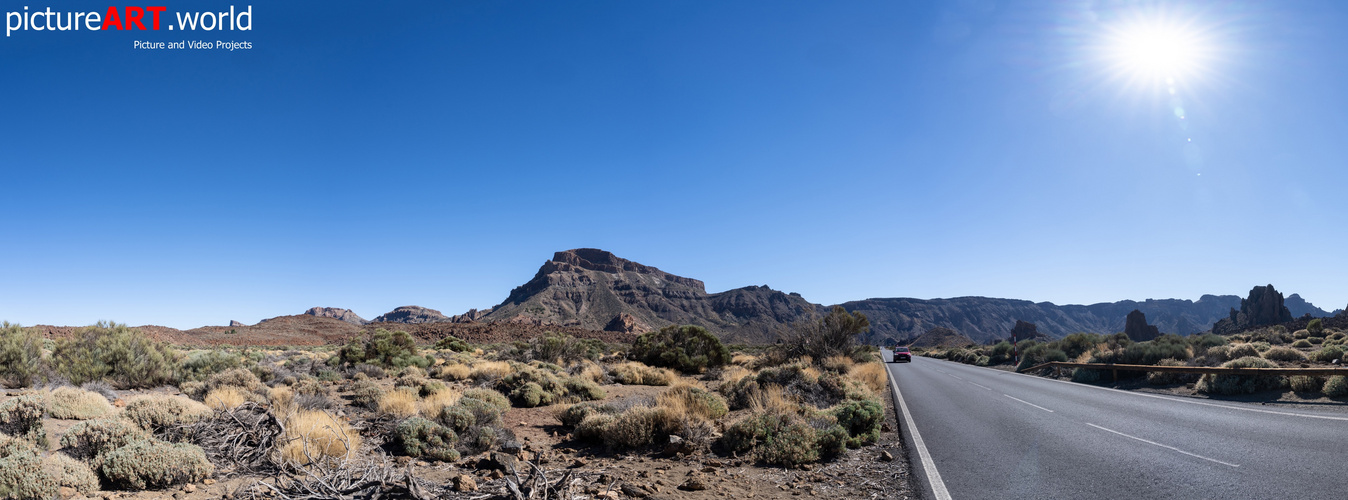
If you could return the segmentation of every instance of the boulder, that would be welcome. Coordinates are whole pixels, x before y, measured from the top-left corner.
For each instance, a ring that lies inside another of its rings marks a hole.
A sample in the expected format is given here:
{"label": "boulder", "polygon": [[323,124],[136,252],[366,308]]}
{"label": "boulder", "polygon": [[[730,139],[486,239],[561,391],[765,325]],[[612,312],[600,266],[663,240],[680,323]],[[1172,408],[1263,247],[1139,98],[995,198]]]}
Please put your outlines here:
{"label": "boulder", "polygon": [[1135,309],[1126,316],[1125,332],[1130,339],[1136,342],[1140,342],[1152,340],[1156,338],[1160,335],[1157,327],[1147,323],[1144,313]]}

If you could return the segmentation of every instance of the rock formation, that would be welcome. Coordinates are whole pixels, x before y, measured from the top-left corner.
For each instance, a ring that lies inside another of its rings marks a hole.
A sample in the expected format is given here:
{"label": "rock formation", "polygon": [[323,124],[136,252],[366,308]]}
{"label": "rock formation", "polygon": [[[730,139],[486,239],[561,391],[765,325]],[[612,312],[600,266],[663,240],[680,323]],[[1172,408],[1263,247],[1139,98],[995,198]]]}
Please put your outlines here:
{"label": "rock formation", "polygon": [[1271,284],[1266,286],[1255,286],[1250,292],[1247,298],[1242,300],[1239,311],[1232,307],[1228,316],[1214,324],[1212,331],[1219,334],[1235,333],[1246,329],[1288,322],[1294,318],[1284,303],[1284,297]]}
{"label": "rock formation", "polygon": [[605,331],[641,334],[652,330],[649,326],[643,323],[632,315],[625,313],[621,313],[615,317],[602,329]]}
{"label": "rock formation", "polygon": [[243,323],[235,320],[231,320],[229,324],[230,327],[239,327],[248,326]]}
{"label": "rock formation", "polygon": [[392,322],[413,324],[443,322],[450,322],[452,319],[444,315],[439,311],[414,305],[412,306],[404,306],[398,307],[391,311],[374,319],[372,322]]}
{"label": "rock formation", "polygon": [[313,316],[331,318],[336,319],[356,325],[361,325],[369,323],[349,309],[326,307],[314,307],[305,311],[304,314]]}
{"label": "rock formation", "polygon": [[909,345],[910,348],[937,348],[963,347],[976,343],[971,339],[951,329],[943,327],[935,327],[914,339]]}
{"label": "rock formation", "polygon": [[1156,338],[1160,335],[1158,328],[1147,323],[1144,313],[1135,309],[1127,315],[1124,332],[1132,340],[1136,342],[1140,342],[1152,340]]}
{"label": "rock formation", "polygon": [[1016,322],[1011,329],[1007,338],[1009,340],[1014,339],[1015,342],[1020,342],[1028,340],[1044,340],[1052,338],[1038,331],[1036,324],[1017,319]]}

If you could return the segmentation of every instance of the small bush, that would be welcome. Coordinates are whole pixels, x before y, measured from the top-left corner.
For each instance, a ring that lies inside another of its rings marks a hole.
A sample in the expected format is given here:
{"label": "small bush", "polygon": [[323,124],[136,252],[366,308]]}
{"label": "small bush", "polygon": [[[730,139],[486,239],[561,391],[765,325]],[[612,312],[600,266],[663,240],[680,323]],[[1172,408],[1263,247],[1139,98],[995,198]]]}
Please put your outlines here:
{"label": "small bush", "polygon": [[770,413],[751,416],[731,425],[724,434],[721,442],[729,449],[737,453],[746,453],[762,463],[788,466],[813,462],[819,460],[818,441],[815,431],[799,415],[783,413]]}
{"label": "small bush", "polygon": [[602,414],[606,414],[613,415],[618,413],[617,409],[610,405],[603,405],[592,402],[586,402],[563,407],[556,415],[559,421],[564,426],[574,428],[578,426],[584,419],[591,415]]}
{"label": "small bush", "polygon": [[85,420],[100,417],[112,412],[113,408],[105,397],[97,393],[72,387],[65,386],[58,388],[51,392],[49,399],[49,413],[52,418]]}
{"label": "small bush", "polygon": [[369,379],[352,381],[349,389],[352,394],[352,403],[356,406],[368,409],[378,409],[380,400],[384,397],[384,391],[379,384]]}
{"label": "small bush", "polygon": [[179,379],[183,381],[205,381],[208,377],[226,370],[238,368],[243,364],[243,358],[240,354],[220,349],[194,352],[189,354],[181,366]]}
{"label": "small bush", "polygon": [[884,405],[879,401],[871,399],[857,401],[855,400],[845,402],[830,411],[840,427],[847,432],[848,436],[846,443],[847,447],[856,448],[863,444],[875,442],[878,438],[884,418]]}
{"label": "small bush", "polygon": [[434,346],[436,349],[443,350],[450,350],[456,352],[471,352],[473,349],[468,343],[452,335],[448,335],[437,342]]}
{"label": "small bush", "polygon": [[[1191,375],[1186,374],[1169,372],[1147,372],[1147,383],[1154,385],[1168,385],[1178,383],[1184,380]],[[1157,366],[1186,366],[1186,362],[1170,359],[1164,359],[1157,363]]]}
{"label": "small bush", "polygon": [[1267,360],[1289,362],[1300,362],[1306,360],[1306,356],[1301,352],[1291,348],[1283,347],[1273,347],[1263,353],[1263,358]]}
{"label": "small bush", "polygon": [[182,397],[157,394],[144,396],[131,400],[124,409],[123,416],[135,423],[143,429],[159,435],[170,427],[180,424],[193,423],[212,414],[212,410],[204,404]]}
{"label": "small bush", "polygon": [[1335,360],[1339,360],[1343,358],[1344,352],[1342,348],[1338,346],[1327,346],[1312,354],[1308,357],[1316,362],[1329,363]]}
{"label": "small bush", "polygon": [[260,380],[252,371],[242,368],[232,368],[211,375],[206,379],[204,387],[207,392],[223,387],[236,387],[248,391],[253,391],[263,386]]}
{"label": "small bush", "polygon": [[1022,371],[1034,366],[1053,361],[1065,362],[1069,360],[1066,353],[1060,349],[1053,347],[1047,343],[1036,343],[1035,345],[1023,351],[1021,356],[1021,360],[1017,367],[1017,371]]}
{"label": "small bush", "polygon": [[[887,369],[883,363],[874,362],[856,364],[850,371],[848,375],[853,379],[861,382],[875,394],[883,394],[888,387],[889,383],[887,373]],[[990,360],[982,365],[987,365],[991,363]]]}
{"label": "small bush", "polygon": [[1313,346],[1310,341],[1306,339],[1297,340],[1291,344],[1291,347],[1298,348],[1309,348]]}
{"label": "small bush", "polygon": [[[1281,388],[1284,382],[1282,377],[1274,375],[1220,375],[1206,374],[1201,377],[1196,385],[1196,390],[1203,393],[1228,395],[1247,394]],[[1243,357],[1223,364],[1222,367],[1265,368],[1276,368],[1275,364],[1265,359],[1256,357]]]}
{"label": "small bush", "polygon": [[664,421],[663,409],[639,406],[629,409],[616,416],[612,422],[608,425],[603,437],[605,444],[614,449],[633,449],[648,446],[668,435],[660,424]]}
{"label": "small bush", "polygon": [[1322,390],[1325,395],[1337,398],[1348,396],[1348,376],[1336,375],[1328,378]]}
{"label": "small bush", "polygon": [[671,325],[660,330],[643,334],[635,340],[629,354],[632,359],[641,361],[651,366],[672,368],[687,373],[699,373],[708,368],[728,364],[731,359],[730,351],[721,343],[720,339],[702,327],[690,325]]}
{"label": "small bush", "polygon": [[1307,329],[1311,335],[1316,336],[1324,336],[1324,329],[1323,322],[1321,318],[1316,318],[1308,321]]}
{"label": "small bush", "polygon": [[463,380],[468,379],[471,375],[472,370],[469,366],[459,363],[449,363],[438,367],[437,377],[448,380]]}
{"label": "small bush", "polygon": [[479,400],[493,407],[499,412],[503,412],[511,408],[510,401],[506,396],[495,390],[482,388],[471,388],[464,391],[462,398]]}
{"label": "small bush", "polygon": [[351,369],[358,374],[362,374],[370,378],[379,379],[386,377],[388,373],[382,368],[375,365],[364,363],[357,363]]}
{"label": "small bush", "polygon": [[[1260,351],[1256,345],[1248,343],[1233,345],[1228,352],[1226,361],[1247,357],[1260,357]],[[1267,350],[1269,346],[1265,345],[1265,350]]]}
{"label": "small bush", "polygon": [[91,462],[98,456],[133,443],[150,439],[150,435],[131,421],[118,417],[104,417],[97,419],[84,421],[74,425],[60,438],[60,443],[65,453],[75,458]]}
{"label": "small bush", "polygon": [[1219,335],[1208,333],[1209,334],[1195,335],[1188,337],[1188,341],[1194,348],[1194,352],[1205,352],[1214,347],[1227,345],[1228,341],[1226,337]]}
{"label": "small bush", "polygon": [[12,398],[0,404],[0,431],[5,434],[23,439],[43,447],[47,446],[47,439],[42,420],[48,410],[48,401],[44,394],[38,393]]}
{"label": "small bush", "polygon": [[390,392],[384,393],[379,399],[377,408],[380,413],[391,415],[400,418],[406,418],[417,414],[418,410],[419,397],[414,389],[407,387],[403,387]]}
{"label": "small bush", "polygon": [[172,444],[155,440],[148,440],[133,443],[108,453],[100,471],[105,479],[115,487],[137,490],[148,489],[160,489],[179,484],[199,482],[209,476],[214,470],[201,448],[191,444],[182,443]]}
{"label": "small bush", "polygon": [[695,386],[686,384],[681,384],[670,388],[661,394],[657,399],[657,406],[673,409],[673,413],[680,415],[685,414],[704,419],[713,420],[723,417],[728,411],[725,399],[719,395]]}
{"label": "small bush", "polygon": [[1324,377],[1312,376],[1291,376],[1288,380],[1290,386],[1293,391],[1300,393],[1320,393],[1327,382]]}
{"label": "small bush", "polygon": [[399,423],[394,432],[394,443],[401,448],[404,454],[411,457],[424,457],[430,459],[449,462],[457,461],[461,455],[455,448],[459,437],[451,429],[420,417],[412,417]]}
{"label": "small bush", "polygon": [[479,382],[489,382],[498,381],[514,372],[513,365],[507,362],[501,361],[488,361],[474,364],[471,369],[470,374],[471,378]]}
{"label": "small bush", "polygon": [[69,487],[82,494],[87,494],[99,489],[100,484],[97,476],[89,466],[67,455],[59,453],[52,453],[43,460],[43,467],[48,476],[52,478],[57,487]]}
{"label": "small bush", "polygon": [[613,366],[610,371],[615,382],[627,385],[639,385],[662,386],[670,385],[678,376],[668,369],[651,367],[639,362],[627,362]]}
{"label": "small bush", "polygon": [[616,414],[599,412],[586,415],[575,427],[575,436],[580,440],[592,442],[603,442],[604,438],[608,433],[608,429],[616,419]]}
{"label": "small bush", "polygon": [[347,424],[322,411],[299,411],[286,418],[285,431],[286,444],[279,449],[282,459],[288,463],[302,465],[328,460],[343,461],[358,450],[361,442],[359,434]]}
{"label": "small bush", "polygon": [[805,356],[820,360],[837,355],[847,356],[858,362],[865,362],[874,359],[869,346],[857,345],[857,337],[870,329],[869,321],[865,315],[859,312],[850,313],[840,306],[835,306],[825,317],[813,317],[795,323],[783,342],[769,351],[769,357],[774,361],[782,360],[787,361],[801,359]]}
{"label": "small bush", "polygon": [[70,338],[57,341],[52,352],[52,363],[56,372],[77,385],[91,381],[106,380],[121,388],[149,388],[174,382],[175,371],[181,355],[165,343],[152,340],[137,329],[129,328],[123,324],[101,322],[94,326],[86,328]]}
{"label": "small bush", "polygon": [[348,364],[369,364],[386,368],[404,368],[410,366],[425,368],[431,364],[431,360],[418,354],[418,350],[411,335],[403,331],[392,332],[382,329],[378,329],[365,340],[353,339],[340,349],[336,359]]}
{"label": "small bush", "polygon": [[605,349],[605,345],[602,341],[594,339],[579,339],[563,333],[545,332],[543,335],[514,343],[499,353],[500,358],[521,361],[537,360],[551,362],[566,361],[594,360],[598,359]]}
{"label": "small bush", "polygon": [[0,464],[0,493],[4,498],[21,499],[47,499],[55,496],[58,488],[54,477],[46,470],[37,450],[23,440],[0,436]]}
{"label": "small bush", "polygon": [[43,338],[41,333],[34,329],[23,328],[16,324],[5,322],[0,324],[0,378],[7,387],[26,387],[31,385],[36,377],[43,371],[42,354]]}

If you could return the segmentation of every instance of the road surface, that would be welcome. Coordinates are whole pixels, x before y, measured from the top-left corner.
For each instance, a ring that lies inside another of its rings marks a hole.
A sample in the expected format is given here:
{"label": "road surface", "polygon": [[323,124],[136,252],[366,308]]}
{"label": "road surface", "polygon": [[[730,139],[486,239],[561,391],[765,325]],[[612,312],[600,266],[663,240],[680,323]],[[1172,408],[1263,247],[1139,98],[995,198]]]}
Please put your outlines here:
{"label": "road surface", "polygon": [[979,499],[992,498],[1045,499],[1235,499],[1348,498],[1348,413],[1330,410],[1294,410],[1250,404],[1120,391],[915,356],[912,363],[889,363],[891,379],[898,392],[899,419],[921,487],[929,498]]}

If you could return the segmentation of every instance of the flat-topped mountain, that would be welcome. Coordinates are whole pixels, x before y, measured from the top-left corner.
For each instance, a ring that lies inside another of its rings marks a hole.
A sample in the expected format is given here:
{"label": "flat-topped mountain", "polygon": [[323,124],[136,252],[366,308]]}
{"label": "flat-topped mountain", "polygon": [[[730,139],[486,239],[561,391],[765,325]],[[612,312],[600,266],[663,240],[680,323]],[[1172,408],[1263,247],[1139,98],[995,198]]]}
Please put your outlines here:
{"label": "flat-topped mountain", "polygon": [[314,307],[305,311],[304,314],[314,316],[337,319],[349,323],[357,325],[362,325],[369,322],[348,309],[328,307]]}

